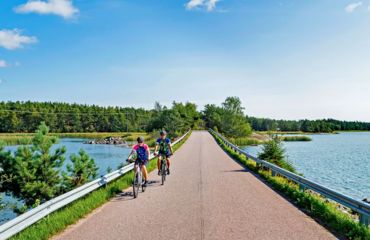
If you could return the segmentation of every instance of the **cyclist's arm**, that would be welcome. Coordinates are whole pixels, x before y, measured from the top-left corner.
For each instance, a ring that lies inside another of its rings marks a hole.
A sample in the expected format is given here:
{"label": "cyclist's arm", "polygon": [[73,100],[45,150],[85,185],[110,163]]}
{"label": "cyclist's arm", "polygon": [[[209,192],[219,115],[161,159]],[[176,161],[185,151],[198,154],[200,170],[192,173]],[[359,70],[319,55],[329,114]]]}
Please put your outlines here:
{"label": "cyclist's arm", "polygon": [[132,155],[133,155],[135,150],[132,150],[127,159],[127,160],[131,160]]}
{"label": "cyclist's arm", "polygon": [[149,145],[146,150],[148,158],[150,158],[150,150]]}
{"label": "cyclist's arm", "polygon": [[168,144],[170,149],[172,155],[174,153],[173,148],[171,143]]}
{"label": "cyclist's arm", "polygon": [[159,145],[157,141],[156,144],[154,152],[157,153],[158,151],[158,149]]}

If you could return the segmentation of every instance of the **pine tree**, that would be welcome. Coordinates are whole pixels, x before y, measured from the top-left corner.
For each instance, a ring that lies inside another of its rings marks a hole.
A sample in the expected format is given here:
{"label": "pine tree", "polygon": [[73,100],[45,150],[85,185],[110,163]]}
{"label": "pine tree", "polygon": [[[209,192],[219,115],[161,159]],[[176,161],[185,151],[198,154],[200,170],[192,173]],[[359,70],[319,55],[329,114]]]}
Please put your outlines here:
{"label": "pine tree", "polygon": [[272,163],[278,166],[288,170],[292,172],[296,172],[294,168],[290,163],[286,161],[285,154],[285,150],[282,145],[281,139],[276,135],[272,135],[270,140],[263,144],[262,152],[258,154],[259,158]]}
{"label": "pine tree", "polygon": [[72,154],[70,158],[72,165],[67,163],[67,172],[62,172],[64,185],[64,190],[68,191],[74,188],[82,185],[95,178],[96,178],[97,174],[98,168],[95,163],[94,159],[90,158],[86,152],[81,148],[78,155]]}
{"label": "pine tree", "polygon": [[58,140],[57,138],[48,136],[49,129],[43,122],[39,127],[32,141],[32,146],[20,146],[15,153],[13,157],[8,151],[7,153],[0,149],[0,165],[2,166],[4,174],[12,177],[12,181],[7,183],[3,183],[2,190],[12,194],[12,195],[20,200],[22,200],[27,208],[37,205],[57,196],[61,190],[61,180],[60,173],[64,160],[65,149],[64,147],[56,149],[52,154],[51,152],[51,148]]}

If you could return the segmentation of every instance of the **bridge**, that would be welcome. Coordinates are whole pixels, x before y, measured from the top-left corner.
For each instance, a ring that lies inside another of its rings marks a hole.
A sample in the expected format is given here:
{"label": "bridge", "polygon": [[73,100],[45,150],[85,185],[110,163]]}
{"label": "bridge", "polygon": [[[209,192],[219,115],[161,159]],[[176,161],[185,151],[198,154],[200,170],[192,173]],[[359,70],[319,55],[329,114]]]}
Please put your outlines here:
{"label": "bridge", "polygon": [[[171,175],[164,186],[160,185],[160,178],[155,171],[150,174],[150,182],[145,193],[139,195],[138,199],[133,199],[131,188],[125,189],[113,199],[61,233],[52,238],[57,240],[86,239],[210,239],[337,239],[334,235],[303,212],[285,198],[274,191],[260,177],[234,161],[217,143],[211,134],[206,131],[194,131],[182,147],[177,151],[172,159]],[[6,239],[43,218],[52,212],[62,207],[126,173],[133,168],[129,165],[37,207],[0,227],[0,239]],[[286,171],[270,163],[248,156],[263,166],[271,169],[273,175],[279,174],[307,188],[315,191],[360,213],[360,221],[368,225],[370,206],[312,182],[304,178]],[[231,148],[242,153],[242,151],[218,135]]]}
{"label": "bridge", "polygon": [[329,232],[271,189],[253,174],[247,171],[228,156],[217,144],[211,135],[207,132],[194,132],[188,140],[175,155],[172,162],[172,173],[165,185],[161,186],[155,171],[150,174],[151,183],[146,192],[134,200],[130,194],[132,189],[127,189],[121,194],[86,218],[54,238],[62,240],[81,239],[212,239],[336,239]]}

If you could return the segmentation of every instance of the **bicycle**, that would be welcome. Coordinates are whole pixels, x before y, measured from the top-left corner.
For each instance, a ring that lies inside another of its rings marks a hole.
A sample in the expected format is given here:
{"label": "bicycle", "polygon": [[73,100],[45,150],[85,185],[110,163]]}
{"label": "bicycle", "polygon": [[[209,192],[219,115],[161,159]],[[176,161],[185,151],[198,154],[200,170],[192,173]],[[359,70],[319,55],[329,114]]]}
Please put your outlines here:
{"label": "bicycle", "polygon": [[[139,192],[140,188],[142,188],[142,192],[145,192],[146,188],[145,183],[141,169],[143,165],[144,164],[140,161],[139,163],[135,165],[135,173],[133,181],[133,197],[136,198],[138,197]],[[128,160],[126,161],[130,162],[132,161]]]}
{"label": "bicycle", "polygon": [[166,182],[167,171],[168,167],[167,169],[167,159],[166,155],[162,154],[158,154],[158,158],[159,157],[161,156],[161,160],[160,171],[162,185],[164,185],[165,180]]}

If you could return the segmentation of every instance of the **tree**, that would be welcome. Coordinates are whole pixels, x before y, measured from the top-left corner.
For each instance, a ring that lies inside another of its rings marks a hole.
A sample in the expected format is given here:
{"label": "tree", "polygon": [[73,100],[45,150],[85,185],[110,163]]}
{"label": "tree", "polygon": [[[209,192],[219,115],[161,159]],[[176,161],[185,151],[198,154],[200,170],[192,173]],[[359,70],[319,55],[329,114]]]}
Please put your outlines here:
{"label": "tree", "polygon": [[243,110],[244,112],[244,108],[242,107],[242,103],[240,99],[237,97],[227,97],[225,101],[222,104],[223,109],[232,113],[232,114],[239,115],[244,115]]}
{"label": "tree", "polygon": [[284,149],[280,138],[276,135],[272,135],[270,140],[264,143],[262,148],[262,152],[258,154],[258,158],[265,160],[285,169],[289,170],[287,171],[295,172],[294,168],[290,163],[286,161],[285,156],[285,149]]}
{"label": "tree", "polygon": [[49,136],[48,137],[49,129],[43,122],[39,127],[32,141],[32,146],[20,146],[15,153],[13,157],[9,152],[0,151],[0,164],[3,170],[3,175],[12,176],[12,182],[7,182],[2,184],[2,191],[10,193],[15,197],[23,201],[27,208],[44,202],[58,195],[61,190],[61,182],[60,171],[64,161],[64,155],[66,151],[64,147],[56,149],[52,154],[51,152],[51,148],[58,140],[57,138]]}
{"label": "tree", "polygon": [[245,116],[243,112],[244,108],[242,106],[240,99],[236,97],[228,97],[222,104],[222,108],[215,105],[206,105],[203,114],[203,118],[206,123],[206,126],[210,128],[217,128],[220,132],[224,134],[228,137],[245,137],[251,134],[252,129]]}
{"label": "tree", "polygon": [[70,158],[72,164],[67,164],[67,172],[62,173],[63,178],[64,186],[63,186],[65,190],[70,190],[74,188],[82,185],[95,178],[98,174],[98,168],[95,163],[94,159],[90,158],[86,152],[81,148],[78,155],[72,154]]}

